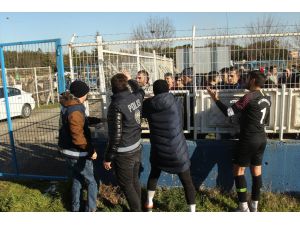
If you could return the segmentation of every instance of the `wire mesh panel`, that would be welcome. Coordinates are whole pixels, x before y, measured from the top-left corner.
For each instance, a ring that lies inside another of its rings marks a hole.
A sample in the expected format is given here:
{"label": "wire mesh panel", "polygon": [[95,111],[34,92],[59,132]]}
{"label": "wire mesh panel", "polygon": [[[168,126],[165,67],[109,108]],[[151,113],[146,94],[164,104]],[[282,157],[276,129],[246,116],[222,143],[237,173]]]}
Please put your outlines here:
{"label": "wire mesh panel", "polygon": [[[272,123],[268,128],[268,132],[278,133],[282,129],[286,132],[298,131],[295,125],[287,125],[293,121],[291,113],[281,113],[285,110],[289,111],[291,108],[283,107],[286,99],[279,94],[273,94],[277,92],[281,93],[284,84],[287,89],[293,88],[292,94],[300,87],[300,68],[299,47],[300,34],[295,32],[275,33],[264,33],[242,32],[238,33],[230,32],[204,36],[198,35],[194,28],[190,36],[171,38],[136,40],[114,41],[102,41],[102,37],[96,37],[97,41],[89,43],[77,43],[71,46],[72,52],[78,52],[71,57],[75,71],[79,64],[84,65],[89,74],[93,73],[93,68],[98,79],[99,89],[102,94],[100,98],[106,98],[104,106],[109,104],[109,98],[111,94],[110,80],[113,75],[124,70],[129,71],[134,79],[143,87],[146,93],[157,79],[165,79],[168,83],[170,90],[189,94],[189,108],[184,111],[190,114],[189,131],[194,130],[194,134],[209,131],[214,133],[223,132],[232,132],[235,125],[218,116],[223,121],[216,124],[223,124],[222,126],[208,129],[213,125],[209,124],[204,128],[200,121],[211,121],[206,117],[199,119],[203,115],[204,106],[198,107],[204,102],[199,98],[206,95],[205,88],[210,87],[225,92],[229,104],[236,98],[234,90],[241,94],[247,87],[248,71],[253,70],[260,70],[266,77],[265,89],[275,103],[271,110]],[[292,108],[296,107],[297,97],[288,100]],[[137,72],[145,73],[146,79],[141,78]],[[279,126],[284,119],[286,125]],[[86,60],[92,62],[87,66]],[[293,127],[293,129],[285,129],[285,127]],[[153,96],[153,92],[146,96]],[[105,86],[101,91],[101,85]],[[285,115],[282,119],[280,115]]]}
{"label": "wire mesh panel", "polygon": [[[55,69],[50,66],[47,67],[43,67],[21,68],[6,68],[7,80],[9,86],[18,87],[27,92],[32,94],[33,97],[37,103],[37,108],[41,105],[57,102],[57,95],[55,89],[58,86],[53,77],[54,72],[52,71]],[[2,78],[1,81],[2,84]]]}
{"label": "wire mesh panel", "polygon": [[200,77],[200,82],[196,84],[198,88],[202,89],[206,86],[211,86],[212,88],[225,89],[245,89],[247,82],[247,73],[251,70],[259,70],[264,73],[267,78],[265,88],[281,88],[282,84],[287,84],[287,87],[299,87],[299,77],[298,73],[299,65],[299,46],[296,40],[300,38],[298,33],[281,33],[277,34],[252,34],[238,35],[216,36],[211,36],[195,38],[195,49],[189,48],[186,51],[194,55],[193,61],[190,60],[189,66],[196,68],[194,74]]}
{"label": "wire mesh panel", "polygon": [[[11,121],[7,116],[5,106],[1,106],[0,137],[1,144],[0,153],[1,166],[0,171],[6,173],[13,173],[40,176],[58,176],[65,175],[65,165],[59,154],[57,149],[58,125],[60,110],[59,105],[55,99],[54,80],[54,76],[56,69],[56,41],[35,42],[8,44],[3,46],[6,70],[7,90]],[[7,159],[12,157],[12,152],[16,153],[15,165],[12,170],[12,162]],[[6,129],[11,122],[12,131]],[[13,145],[10,136],[11,132],[13,136]],[[1,104],[6,100],[1,98]]]}

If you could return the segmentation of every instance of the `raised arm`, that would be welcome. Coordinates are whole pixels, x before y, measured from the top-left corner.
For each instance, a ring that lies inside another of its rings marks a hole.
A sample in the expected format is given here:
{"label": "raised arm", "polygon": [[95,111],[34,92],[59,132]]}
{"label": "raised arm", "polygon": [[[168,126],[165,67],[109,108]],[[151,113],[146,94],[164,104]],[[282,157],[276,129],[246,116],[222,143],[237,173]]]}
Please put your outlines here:
{"label": "raised arm", "polygon": [[234,104],[232,106],[228,107],[223,103],[219,100],[219,98],[218,93],[214,90],[213,90],[208,87],[207,86],[207,90],[212,99],[213,99],[218,107],[226,117],[230,117],[240,112],[245,109],[245,108],[249,102],[249,95],[245,95],[241,98]]}

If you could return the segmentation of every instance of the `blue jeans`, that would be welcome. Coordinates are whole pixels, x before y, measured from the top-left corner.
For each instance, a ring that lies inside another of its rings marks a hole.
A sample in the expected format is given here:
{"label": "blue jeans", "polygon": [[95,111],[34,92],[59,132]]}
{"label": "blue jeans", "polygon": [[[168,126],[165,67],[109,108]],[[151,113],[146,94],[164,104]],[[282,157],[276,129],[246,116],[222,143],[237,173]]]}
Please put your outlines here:
{"label": "blue jeans", "polygon": [[74,159],[66,158],[66,160],[69,166],[71,171],[72,181],[72,211],[74,212],[78,212],[80,208],[80,201],[81,189],[83,188],[85,181],[87,185],[88,198],[87,201],[87,205],[85,209],[87,212],[96,210],[96,203],[98,190],[96,181],[94,177],[93,161],[89,159],[84,158]]}

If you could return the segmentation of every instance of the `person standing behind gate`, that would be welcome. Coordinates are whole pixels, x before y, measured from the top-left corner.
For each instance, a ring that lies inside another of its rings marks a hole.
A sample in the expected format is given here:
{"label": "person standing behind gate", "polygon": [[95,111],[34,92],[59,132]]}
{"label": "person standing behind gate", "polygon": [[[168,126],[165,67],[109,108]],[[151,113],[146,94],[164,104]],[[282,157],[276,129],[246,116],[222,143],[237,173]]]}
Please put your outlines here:
{"label": "person standing behind gate", "polygon": [[84,186],[85,182],[87,183],[88,191],[88,198],[86,211],[96,211],[96,202],[98,190],[96,180],[95,182],[93,167],[93,160],[97,159],[97,154],[91,142],[91,134],[88,125],[88,121],[83,103],[86,101],[89,88],[83,81],[76,80],[70,84],[70,91],[63,93],[60,97],[60,103],[62,107],[60,118],[59,141],[60,152],[65,156],[72,173],[72,178],[73,182],[72,187],[72,211],[77,213],[80,209],[80,198],[81,190]]}
{"label": "person standing behind gate", "polygon": [[107,119],[108,123],[108,142],[104,157],[103,165],[106,170],[110,170],[114,166],[116,177],[119,184],[126,197],[131,211],[137,212],[141,212],[141,189],[139,179],[139,175],[141,160],[141,152],[142,148],[141,143],[141,116],[142,104],[145,93],[136,81],[132,80],[129,74],[118,73],[111,78],[111,85],[113,94],[111,98],[111,103],[108,109]]}
{"label": "person standing behind gate", "polygon": [[139,86],[143,89],[145,93],[145,97],[149,97],[153,96],[153,87],[150,83],[150,79],[149,74],[146,70],[141,70],[137,72],[136,79]]}
{"label": "person standing behind gate", "polygon": [[196,192],[192,180],[190,173],[190,162],[186,140],[183,131],[183,126],[181,109],[181,105],[169,91],[168,83],[164,80],[158,80],[153,83],[154,97],[145,100],[143,104],[143,117],[147,118],[149,123],[151,148],[150,156],[151,170],[148,180],[147,187],[147,200],[145,207],[148,211],[152,211],[153,205],[153,200],[158,180],[162,171],[163,171],[173,174],[177,174],[184,188],[186,200],[189,206],[190,212],[195,212],[196,207],[195,200],[195,196]]}
{"label": "person standing behind gate", "polygon": [[[241,112],[240,129],[240,135],[239,142],[233,154],[233,168],[236,190],[238,195],[239,205],[237,211],[244,212],[257,212],[258,203],[260,196],[260,189],[262,186],[262,167],[261,169],[263,155],[266,145],[265,125],[269,118],[271,102],[265,94],[261,90],[264,86],[266,78],[265,78],[264,74],[259,71],[250,71],[248,75],[248,88],[250,92],[246,94],[230,107],[228,107],[221,102],[216,92],[207,87],[207,90],[218,107],[223,113],[225,116],[229,117]],[[251,201],[249,207],[247,201],[247,183],[244,174],[246,170],[244,169],[250,165],[252,177],[252,188]]]}

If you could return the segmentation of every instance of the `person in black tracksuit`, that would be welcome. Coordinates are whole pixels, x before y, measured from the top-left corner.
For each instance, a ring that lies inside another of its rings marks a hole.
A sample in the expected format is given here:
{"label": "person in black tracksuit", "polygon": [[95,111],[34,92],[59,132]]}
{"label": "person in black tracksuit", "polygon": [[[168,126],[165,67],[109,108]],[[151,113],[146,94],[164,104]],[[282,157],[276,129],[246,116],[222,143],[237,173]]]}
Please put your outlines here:
{"label": "person in black tracksuit", "polygon": [[[237,211],[247,212],[251,211],[256,213],[260,194],[260,189],[262,185],[262,170],[261,168],[263,155],[267,141],[265,131],[265,125],[269,119],[270,109],[271,103],[269,98],[263,93],[261,89],[264,85],[266,77],[259,71],[250,71],[248,75],[248,88],[250,92],[246,94],[230,107],[228,107],[220,101],[216,92],[207,87],[207,90],[218,107],[223,113],[226,116],[232,116],[238,113],[241,113],[240,126],[240,136],[238,145],[233,154],[233,158],[235,182],[237,192],[239,201],[239,206]],[[247,202],[247,183],[244,175],[245,168],[251,165],[252,183],[252,192],[250,206]]]}
{"label": "person in black tracksuit", "polygon": [[143,117],[147,118],[149,123],[150,133],[151,150],[150,155],[151,171],[149,176],[147,185],[148,195],[147,201],[145,206],[148,211],[152,211],[153,205],[153,199],[157,183],[162,170],[163,171],[173,174],[177,174],[184,188],[185,196],[191,212],[195,212],[196,205],[195,204],[195,196],[196,192],[190,174],[190,162],[186,140],[183,132],[182,109],[181,111],[182,106],[179,101],[179,99],[176,99],[173,94],[169,93],[169,88],[167,82],[164,80],[158,80],[153,83],[153,88],[155,96],[151,98],[146,99],[143,104]]}
{"label": "person in black tracksuit", "polygon": [[111,98],[111,103],[108,109],[107,120],[108,118],[108,141],[103,164],[105,169],[109,170],[114,166],[117,180],[126,197],[131,211],[137,212],[142,211],[141,206],[141,189],[139,181],[139,172],[141,161],[141,118],[142,102],[145,94],[136,81],[130,79],[130,75],[128,74],[118,73],[112,77],[111,82],[112,90],[113,94]]}

